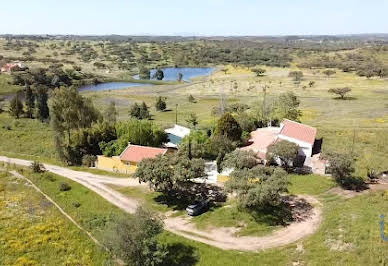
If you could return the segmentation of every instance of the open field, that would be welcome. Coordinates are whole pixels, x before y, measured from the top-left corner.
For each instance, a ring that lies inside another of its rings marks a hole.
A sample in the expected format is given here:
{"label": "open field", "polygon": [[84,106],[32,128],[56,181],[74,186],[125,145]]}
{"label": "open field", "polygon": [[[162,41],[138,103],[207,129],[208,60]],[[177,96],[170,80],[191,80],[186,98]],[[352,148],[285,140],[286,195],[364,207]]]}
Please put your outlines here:
{"label": "open field", "polygon": [[11,175],[4,172],[0,172],[0,184],[5,187],[5,192],[1,193],[0,200],[0,265],[7,265],[101,265],[109,261],[109,257],[89,239],[87,235],[82,232],[69,221],[48,201],[26,183],[25,181],[17,179]]}

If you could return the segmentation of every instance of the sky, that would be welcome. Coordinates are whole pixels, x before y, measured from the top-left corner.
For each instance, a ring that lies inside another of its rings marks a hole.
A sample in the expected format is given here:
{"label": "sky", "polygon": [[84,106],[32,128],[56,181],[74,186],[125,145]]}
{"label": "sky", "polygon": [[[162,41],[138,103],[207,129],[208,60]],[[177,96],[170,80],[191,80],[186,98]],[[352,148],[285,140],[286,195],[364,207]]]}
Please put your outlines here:
{"label": "sky", "polygon": [[125,35],[199,35],[204,36],[259,35],[324,35],[370,33],[388,33],[388,0],[268,0],[264,1],[254,0],[167,0],[163,1],[153,0],[46,0],[3,0],[0,6],[0,34],[57,34],[102,35],[116,34]]}

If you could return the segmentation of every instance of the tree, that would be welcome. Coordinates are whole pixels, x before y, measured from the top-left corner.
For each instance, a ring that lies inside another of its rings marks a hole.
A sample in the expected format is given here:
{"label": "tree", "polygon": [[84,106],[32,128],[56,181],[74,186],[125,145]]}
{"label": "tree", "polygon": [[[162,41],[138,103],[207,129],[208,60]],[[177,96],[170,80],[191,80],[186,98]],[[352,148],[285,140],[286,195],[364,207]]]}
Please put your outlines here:
{"label": "tree", "polygon": [[160,69],[157,69],[154,75],[154,77],[158,80],[163,80],[164,76],[164,72]]}
{"label": "tree", "polygon": [[35,106],[35,96],[30,86],[26,86],[25,97],[26,113],[28,118],[33,118],[33,114]]}
{"label": "tree", "polygon": [[309,85],[310,88],[314,87],[315,83],[315,81],[310,81],[308,85]]}
{"label": "tree", "polygon": [[218,120],[216,128],[214,134],[220,136],[224,136],[230,140],[233,141],[239,141],[241,140],[242,130],[240,126],[233,116],[228,112],[229,113],[226,113]]}
{"label": "tree", "polygon": [[69,164],[80,164],[83,156],[82,151],[72,143],[72,133],[82,129],[91,127],[92,123],[99,121],[101,116],[97,109],[95,109],[90,99],[86,99],[82,96],[81,96],[76,88],[66,88],[62,87],[54,90],[51,99],[50,103],[51,125],[56,134],[55,141],[57,151],[60,157]]}
{"label": "tree", "polygon": [[259,163],[255,153],[251,150],[247,151],[243,151],[243,150],[238,149],[234,151],[225,155],[222,165],[223,169],[224,168],[245,169],[244,168],[250,169],[254,167]]}
{"label": "tree", "polygon": [[300,81],[303,77],[304,76],[302,71],[291,71],[288,76],[293,78],[296,82]]}
{"label": "tree", "polygon": [[267,160],[270,161],[274,161],[279,160],[281,165],[284,169],[288,171],[293,167],[293,163],[297,156],[298,155],[299,147],[297,144],[284,140],[280,140],[282,141],[276,142],[268,147],[267,156]]}
{"label": "tree", "polygon": [[124,150],[127,147],[128,143],[145,146],[160,147],[164,143],[168,143],[168,135],[160,128],[149,121],[145,120],[132,119],[124,122],[118,122],[116,125],[116,129],[117,139],[107,140],[99,142],[99,146],[102,152],[105,156],[109,156],[120,155]]}
{"label": "tree", "polygon": [[140,67],[139,68],[139,78],[141,79],[145,79],[149,80],[150,78],[150,70],[142,66]]}
{"label": "tree", "polygon": [[281,203],[282,194],[288,191],[288,179],[287,174],[284,170],[277,168],[271,168],[258,165],[252,168],[246,168],[234,170],[230,176],[230,180],[226,182],[225,187],[228,192],[235,192],[237,196],[238,207],[244,209],[266,211],[273,212]]}
{"label": "tree", "polygon": [[159,111],[164,111],[166,108],[167,107],[166,102],[166,98],[164,98],[160,96],[159,96],[156,101],[155,106],[156,110]]}
{"label": "tree", "polygon": [[138,166],[135,173],[135,177],[139,178],[139,182],[149,183],[150,187],[155,190],[171,196],[183,197],[188,196],[187,194],[182,192],[186,190],[188,183],[191,183],[191,180],[197,178],[202,177],[206,174],[204,173],[205,165],[204,160],[195,158],[191,159],[182,152],[179,152],[175,154],[160,155],[152,159],[146,159],[141,161]]}
{"label": "tree", "polygon": [[116,105],[114,101],[111,101],[109,105],[106,109],[104,113],[104,119],[109,123],[114,124],[116,123],[116,119],[117,115],[118,114],[116,109]]}
{"label": "tree", "polygon": [[328,159],[328,171],[339,185],[348,189],[359,189],[364,187],[364,182],[362,178],[353,176],[355,171],[354,164],[354,160],[351,155],[342,153],[330,153],[326,156]]}
{"label": "tree", "polygon": [[298,98],[295,94],[291,92],[287,92],[280,95],[278,99],[276,99],[273,106],[273,110],[269,111],[272,112],[271,116],[276,119],[280,120],[287,119],[295,121],[298,121],[302,114],[300,110],[298,109],[300,104],[300,102]]}
{"label": "tree", "polygon": [[252,72],[256,74],[257,77],[261,77],[266,71],[265,69],[259,68],[255,68],[251,70]]}
{"label": "tree", "polygon": [[189,118],[186,119],[186,122],[191,125],[192,125],[193,129],[194,127],[195,129],[198,124],[198,119],[196,115],[197,114],[191,113],[189,117]]}
{"label": "tree", "polygon": [[23,113],[23,104],[20,99],[21,98],[20,94],[22,93],[18,92],[17,92],[15,96],[11,99],[10,104],[9,110],[10,114],[18,119]]}
{"label": "tree", "polygon": [[322,73],[324,74],[328,77],[332,76],[332,75],[336,74],[336,71],[328,69],[328,70],[323,71]]}
{"label": "tree", "polygon": [[191,103],[196,103],[196,99],[190,94],[188,98],[188,101]]}
{"label": "tree", "polygon": [[130,116],[139,119],[149,119],[150,117],[150,115],[148,107],[145,103],[144,101],[140,106],[136,103],[133,104],[130,109]]}
{"label": "tree", "polygon": [[48,103],[47,105],[48,99],[47,88],[43,86],[38,86],[37,89],[36,101],[37,113],[37,118],[41,120],[42,122],[49,118],[49,110]]}
{"label": "tree", "polygon": [[160,217],[153,213],[138,206],[134,215],[118,217],[114,222],[110,224],[105,234],[104,241],[104,245],[127,265],[138,266],[149,266],[160,265],[168,254],[166,247],[159,244],[158,239],[159,235],[163,232],[163,222]]}
{"label": "tree", "polygon": [[178,82],[181,82],[183,78],[183,74],[182,73],[178,73]]}
{"label": "tree", "polygon": [[340,99],[344,100],[347,93],[351,92],[351,88],[347,87],[342,87],[344,88],[332,88],[327,91],[330,93],[332,93],[340,96]]}

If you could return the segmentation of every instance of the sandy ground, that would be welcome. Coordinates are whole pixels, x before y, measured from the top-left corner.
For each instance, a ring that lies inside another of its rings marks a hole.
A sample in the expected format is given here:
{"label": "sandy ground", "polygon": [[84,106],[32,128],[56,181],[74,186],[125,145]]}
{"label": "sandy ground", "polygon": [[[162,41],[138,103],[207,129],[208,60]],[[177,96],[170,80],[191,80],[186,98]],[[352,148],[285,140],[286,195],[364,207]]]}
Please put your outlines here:
{"label": "sandy ground", "polygon": [[[197,229],[194,224],[190,223],[190,218],[174,217],[166,217],[165,221],[165,229],[178,235],[223,249],[247,251],[256,251],[286,245],[297,241],[314,233],[318,228],[322,219],[322,214],[320,204],[314,197],[308,196],[301,196],[314,206],[311,217],[301,222],[293,223],[286,227],[266,236],[260,237],[246,236],[236,237],[235,233],[237,229],[233,228],[215,228],[208,231],[202,231]],[[127,179],[98,175],[80,171],[76,171],[54,165],[44,164],[46,170],[70,179],[81,184],[100,195],[108,201],[129,213],[134,213],[139,204],[137,200],[129,198],[110,187],[107,185],[129,186],[140,186],[138,180],[129,178]],[[29,166],[32,161],[11,158],[0,156],[0,161],[16,165]]]}

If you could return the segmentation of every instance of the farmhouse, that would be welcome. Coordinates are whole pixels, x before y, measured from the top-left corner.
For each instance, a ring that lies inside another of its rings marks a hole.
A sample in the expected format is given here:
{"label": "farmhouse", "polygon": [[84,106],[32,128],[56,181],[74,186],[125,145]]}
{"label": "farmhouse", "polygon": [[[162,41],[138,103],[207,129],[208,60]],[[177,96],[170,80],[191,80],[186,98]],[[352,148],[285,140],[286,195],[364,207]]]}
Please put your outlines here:
{"label": "farmhouse", "polygon": [[255,131],[251,132],[250,145],[242,148],[244,150],[252,150],[256,153],[259,158],[265,162],[268,148],[270,145],[278,141],[285,140],[295,143],[299,146],[299,156],[302,157],[305,165],[310,162],[309,158],[313,157],[313,150],[317,131],[316,128],[309,126],[293,121],[285,119],[280,125],[280,127],[274,127],[260,128]]}
{"label": "farmhouse", "polygon": [[12,72],[18,70],[23,70],[27,68],[23,63],[19,62],[17,63],[8,63],[2,66],[1,68],[1,72]]}
{"label": "farmhouse", "polygon": [[154,158],[159,155],[164,155],[167,151],[167,149],[135,145],[129,144],[125,150],[124,150],[120,156],[107,157],[105,156],[98,156],[97,159],[96,168],[103,170],[116,172],[123,173],[132,173],[136,170],[138,163],[145,159],[150,158]]}
{"label": "farmhouse", "polygon": [[190,129],[179,125],[174,125],[174,127],[166,129],[165,132],[167,133],[169,140],[169,142],[164,144],[165,147],[167,148],[171,148],[176,149],[181,142],[184,137],[190,134]]}

